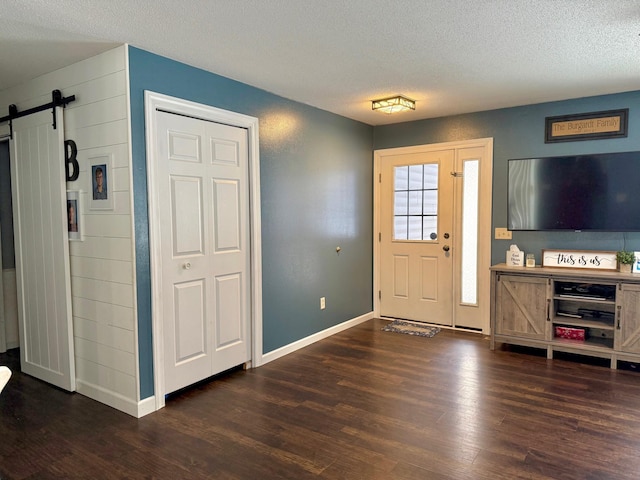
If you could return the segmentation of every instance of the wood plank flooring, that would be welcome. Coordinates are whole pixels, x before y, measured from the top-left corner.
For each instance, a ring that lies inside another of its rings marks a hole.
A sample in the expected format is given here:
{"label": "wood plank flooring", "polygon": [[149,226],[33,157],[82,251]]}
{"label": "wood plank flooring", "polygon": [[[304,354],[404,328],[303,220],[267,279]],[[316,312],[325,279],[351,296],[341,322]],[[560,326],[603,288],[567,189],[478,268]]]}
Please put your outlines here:
{"label": "wood plank flooring", "polygon": [[[230,479],[404,480],[563,479],[640,479],[640,371],[611,370],[604,365],[585,364],[574,358],[548,360],[529,351],[489,350],[488,338],[473,334],[445,331],[430,339],[380,331],[386,322],[374,319],[251,371],[234,371],[170,397],[164,409],[138,420],[78,394],[68,394],[17,372],[0,396],[0,479]],[[0,355],[0,363],[17,368],[16,351]]]}

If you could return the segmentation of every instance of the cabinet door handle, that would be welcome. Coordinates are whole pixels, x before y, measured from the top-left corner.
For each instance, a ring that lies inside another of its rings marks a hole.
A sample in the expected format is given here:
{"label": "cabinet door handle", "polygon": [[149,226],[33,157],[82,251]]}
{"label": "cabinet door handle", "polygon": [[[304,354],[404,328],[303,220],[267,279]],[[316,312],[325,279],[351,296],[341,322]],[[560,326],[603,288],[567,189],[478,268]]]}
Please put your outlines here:
{"label": "cabinet door handle", "polygon": [[620,325],[621,307],[619,304],[617,307],[617,328],[619,331],[621,327]]}
{"label": "cabinet door handle", "polygon": [[547,322],[550,322],[550,304],[551,300],[549,299],[547,299]]}

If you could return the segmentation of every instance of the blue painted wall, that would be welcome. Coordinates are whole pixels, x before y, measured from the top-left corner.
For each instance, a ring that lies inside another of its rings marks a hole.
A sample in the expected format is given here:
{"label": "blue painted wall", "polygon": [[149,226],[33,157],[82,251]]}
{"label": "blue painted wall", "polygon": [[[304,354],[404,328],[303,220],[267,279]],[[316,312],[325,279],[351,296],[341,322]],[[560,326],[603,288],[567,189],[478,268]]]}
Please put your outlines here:
{"label": "blue painted wall", "polygon": [[[144,89],[256,117],[260,123],[260,140],[263,282],[263,353],[269,352],[372,310],[372,143],[373,127],[279,97],[262,90],[131,47],[129,53],[134,196],[141,391],[141,399],[153,395],[153,368],[150,276],[148,230],[144,110]],[[327,308],[321,311],[319,305],[321,295],[326,297]],[[342,247],[339,255],[336,246]]]}
{"label": "blue painted wall", "polygon": [[[640,150],[640,111],[634,108],[640,100],[640,91],[541,104],[377,127],[372,127],[277,96],[256,88],[131,47],[129,51],[134,193],[141,385],[142,399],[153,394],[153,380],[145,143],[144,132],[144,89],[150,90],[257,117],[260,122],[260,142],[263,270],[263,352],[268,352],[372,310],[372,150],[377,149],[490,137],[494,137],[493,194],[493,227],[506,227],[506,191],[507,159],[512,158]],[[515,232],[511,241],[492,240],[492,263],[501,263],[510,243],[517,243],[522,250],[535,253],[539,263],[542,248],[610,250],[640,250],[640,233]],[[544,144],[544,117],[629,107],[629,138]],[[320,296],[327,297],[327,310],[319,310]]]}
{"label": "blue painted wall", "polygon": [[[511,158],[525,158],[539,156],[554,156],[572,154],[636,151],[640,150],[640,97],[640,91],[540,104],[377,127],[374,130],[374,148],[378,149],[490,137],[494,137],[493,194],[493,227],[507,227],[507,160]],[[492,240],[492,264],[505,262],[505,252],[513,242],[523,251],[535,253],[537,264],[541,261],[541,250],[547,248],[583,249],[588,250],[640,250],[640,233],[590,232],[514,232],[512,240]],[[629,134],[627,138],[544,144],[545,117],[616,109],[629,108]]]}

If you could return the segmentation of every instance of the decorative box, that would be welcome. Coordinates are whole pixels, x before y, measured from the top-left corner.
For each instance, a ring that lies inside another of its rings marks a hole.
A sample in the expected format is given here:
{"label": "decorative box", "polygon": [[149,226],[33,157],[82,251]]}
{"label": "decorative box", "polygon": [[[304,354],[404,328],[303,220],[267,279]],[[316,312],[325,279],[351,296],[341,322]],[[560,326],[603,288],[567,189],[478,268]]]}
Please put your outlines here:
{"label": "decorative box", "polygon": [[581,328],[565,327],[559,326],[555,326],[555,337],[559,338],[575,340],[584,341],[585,339],[585,329]]}
{"label": "decorative box", "polygon": [[509,266],[524,266],[525,252],[523,251],[514,251],[510,250],[506,252],[506,264]]}

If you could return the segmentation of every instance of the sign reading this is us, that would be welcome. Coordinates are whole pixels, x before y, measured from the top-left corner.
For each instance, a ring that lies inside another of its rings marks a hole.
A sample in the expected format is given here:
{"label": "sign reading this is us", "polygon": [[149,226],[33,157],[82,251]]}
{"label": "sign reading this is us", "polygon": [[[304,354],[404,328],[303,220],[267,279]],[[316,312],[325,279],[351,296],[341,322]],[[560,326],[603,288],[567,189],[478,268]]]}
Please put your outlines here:
{"label": "sign reading this is us", "polygon": [[605,270],[615,271],[617,267],[616,252],[606,251],[561,250],[542,250],[542,265],[545,267],[558,267]]}

